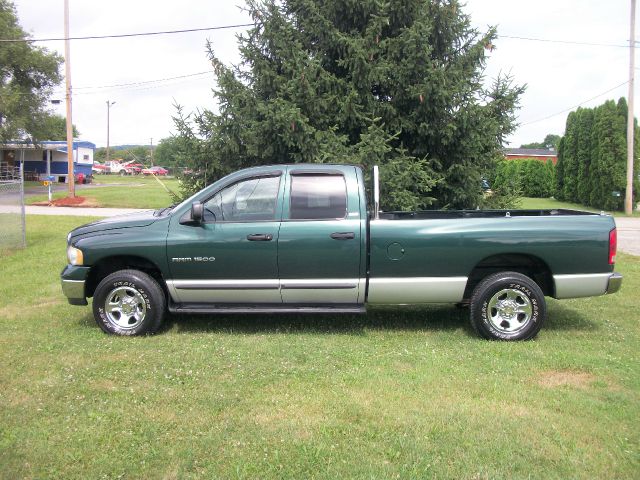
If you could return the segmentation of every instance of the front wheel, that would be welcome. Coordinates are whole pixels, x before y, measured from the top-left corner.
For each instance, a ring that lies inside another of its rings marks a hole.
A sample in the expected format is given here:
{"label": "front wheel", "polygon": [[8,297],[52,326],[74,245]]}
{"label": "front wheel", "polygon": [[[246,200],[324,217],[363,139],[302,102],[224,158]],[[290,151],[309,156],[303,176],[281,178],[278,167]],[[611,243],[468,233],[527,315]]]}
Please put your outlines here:
{"label": "front wheel", "polygon": [[118,335],[141,335],[154,333],[161,325],[164,317],[166,301],[164,292],[155,280],[145,273],[137,270],[122,270],[113,273],[104,278],[97,287],[93,299],[93,311],[95,320],[102,330],[108,333]]}
{"label": "front wheel", "polygon": [[509,341],[526,340],[534,338],[541,328],[546,317],[546,305],[543,292],[540,288],[530,277],[514,272],[500,272],[492,275],[484,279],[475,289],[471,299],[471,322],[474,329],[478,334],[487,339]]}

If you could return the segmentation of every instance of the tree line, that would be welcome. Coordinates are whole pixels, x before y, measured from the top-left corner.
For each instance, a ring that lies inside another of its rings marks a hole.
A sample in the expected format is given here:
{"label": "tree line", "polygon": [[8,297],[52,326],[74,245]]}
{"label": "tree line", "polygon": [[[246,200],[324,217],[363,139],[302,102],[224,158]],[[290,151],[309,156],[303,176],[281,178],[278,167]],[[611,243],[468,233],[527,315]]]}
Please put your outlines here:
{"label": "tree line", "polygon": [[[620,98],[617,103],[611,99],[596,108],[579,108],[568,116],[564,135],[559,143],[555,194],[558,199],[582,204],[606,210],[623,210],[626,187],[626,162],[627,152],[626,139],[627,103],[624,98]],[[636,125],[635,132],[636,146],[634,171],[638,172],[638,130]],[[638,190],[638,180],[636,175],[633,189]]]}

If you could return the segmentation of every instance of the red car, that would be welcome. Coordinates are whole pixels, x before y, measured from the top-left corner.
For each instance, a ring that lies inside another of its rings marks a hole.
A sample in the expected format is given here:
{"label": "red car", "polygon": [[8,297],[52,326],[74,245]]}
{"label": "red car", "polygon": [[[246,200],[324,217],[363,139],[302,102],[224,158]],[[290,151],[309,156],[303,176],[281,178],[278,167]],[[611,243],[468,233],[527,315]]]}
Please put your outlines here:
{"label": "red car", "polygon": [[126,165],[125,170],[126,168],[127,173],[130,174],[136,175],[141,173],[142,169],[142,165],[141,165],[137,163],[133,163]]}
{"label": "red car", "polygon": [[162,167],[158,166],[154,166],[154,167],[142,169],[142,174],[144,175],[148,175],[165,176],[168,174],[168,170]]}

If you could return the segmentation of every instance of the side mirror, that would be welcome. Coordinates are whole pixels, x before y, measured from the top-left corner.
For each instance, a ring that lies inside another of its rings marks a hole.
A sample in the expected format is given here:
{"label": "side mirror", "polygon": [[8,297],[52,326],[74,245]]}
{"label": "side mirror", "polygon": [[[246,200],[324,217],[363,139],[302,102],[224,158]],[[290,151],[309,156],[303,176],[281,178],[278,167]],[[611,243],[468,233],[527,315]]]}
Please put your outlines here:
{"label": "side mirror", "polygon": [[204,220],[204,206],[202,202],[197,201],[192,203],[190,211],[186,212],[180,219],[180,224],[187,225],[201,225]]}
{"label": "side mirror", "polygon": [[194,223],[199,224],[203,222],[204,218],[204,207],[202,202],[197,201],[192,203],[191,210],[191,219]]}

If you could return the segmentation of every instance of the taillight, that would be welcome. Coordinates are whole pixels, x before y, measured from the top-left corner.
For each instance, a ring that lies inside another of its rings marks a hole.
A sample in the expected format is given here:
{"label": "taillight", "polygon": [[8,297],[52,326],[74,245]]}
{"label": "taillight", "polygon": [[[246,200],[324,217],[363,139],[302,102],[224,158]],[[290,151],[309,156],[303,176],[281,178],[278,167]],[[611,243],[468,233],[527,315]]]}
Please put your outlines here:
{"label": "taillight", "polygon": [[614,229],[610,231],[609,236],[609,264],[614,265],[616,260],[617,246],[617,231],[615,227]]}

